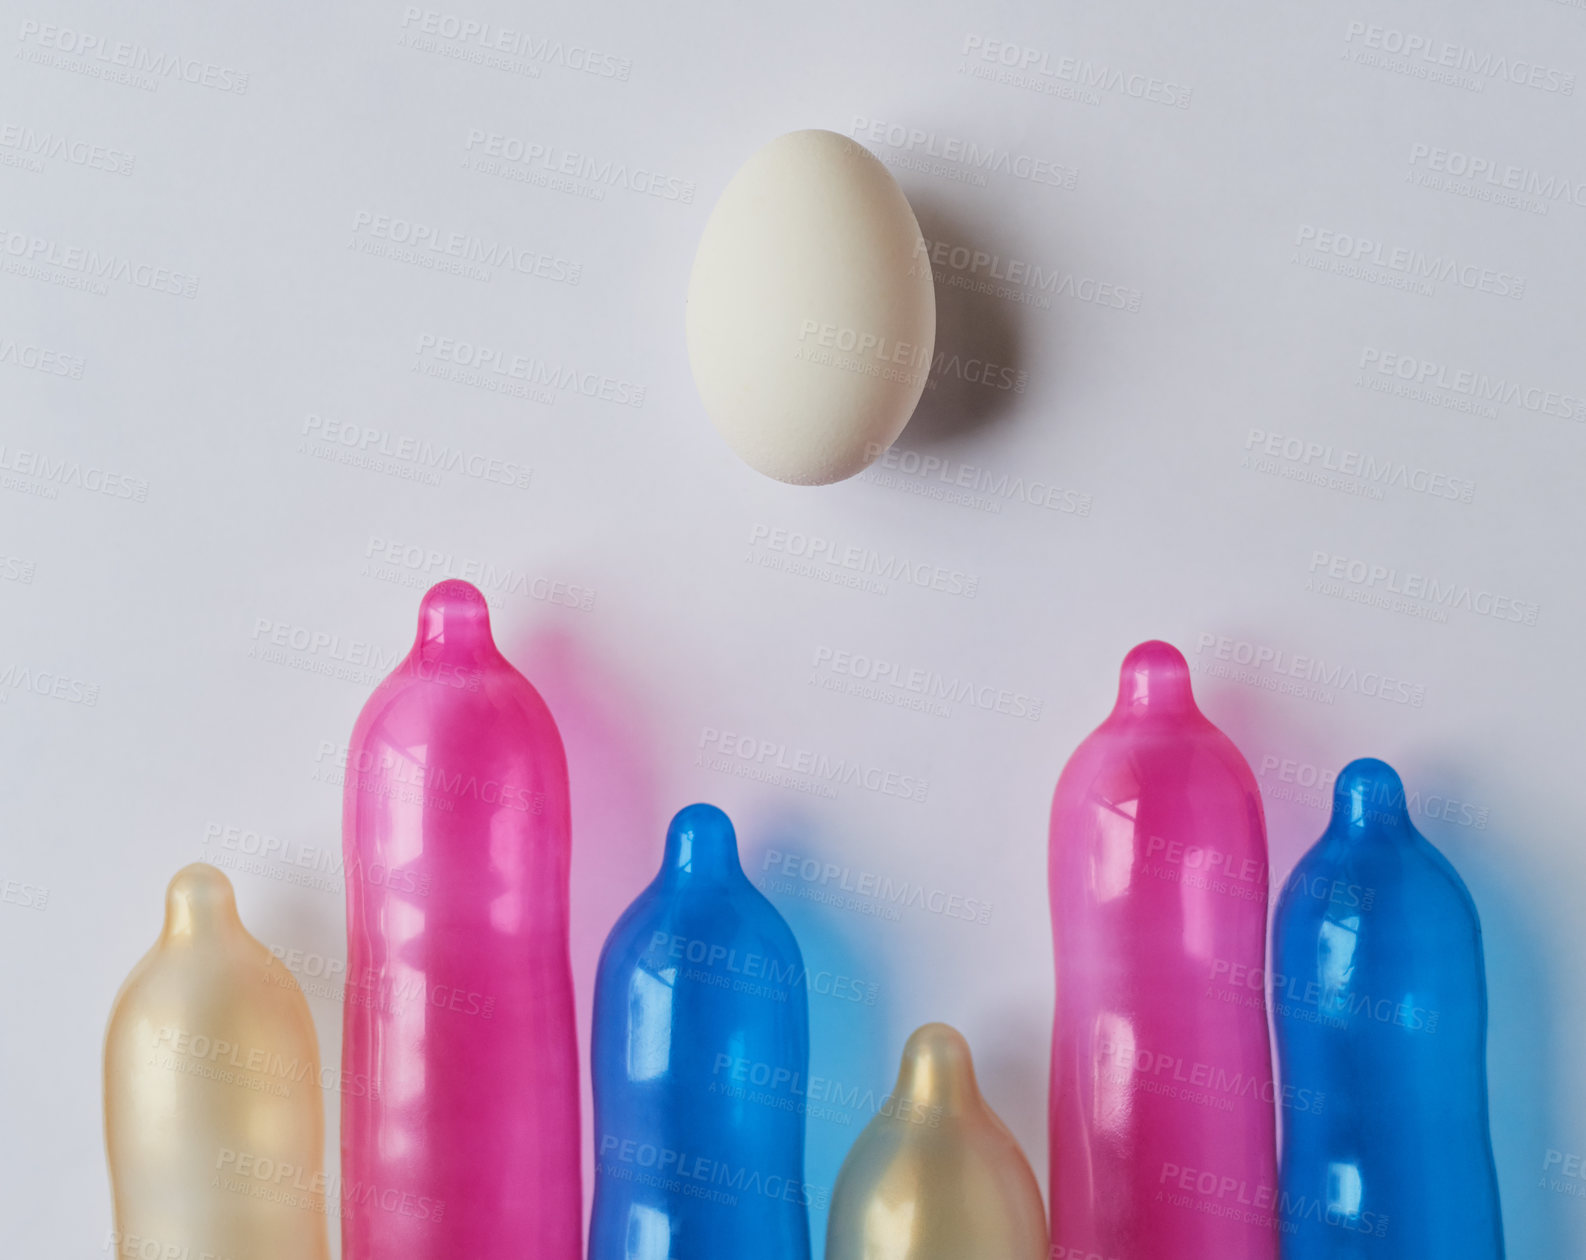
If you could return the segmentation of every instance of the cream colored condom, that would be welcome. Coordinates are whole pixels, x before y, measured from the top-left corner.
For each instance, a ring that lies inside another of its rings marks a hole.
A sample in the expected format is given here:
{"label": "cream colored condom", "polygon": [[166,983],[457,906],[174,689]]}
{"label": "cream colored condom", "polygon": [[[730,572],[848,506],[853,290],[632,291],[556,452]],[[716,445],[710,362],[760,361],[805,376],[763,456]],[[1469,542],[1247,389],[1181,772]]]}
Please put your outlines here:
{"label": "cream colored condom", "polygon": [[304,995],[290,972],[241,924],[231,884],[216,867],[198,862],[179,871],[168,886],[163,932],[122,985],[111,1011],[104,1056],[105,1137],[114,1206],[116,1255],[213,1256],[225,1260],[328,1260],[325,1202],[323,1102],[316,1034]]}

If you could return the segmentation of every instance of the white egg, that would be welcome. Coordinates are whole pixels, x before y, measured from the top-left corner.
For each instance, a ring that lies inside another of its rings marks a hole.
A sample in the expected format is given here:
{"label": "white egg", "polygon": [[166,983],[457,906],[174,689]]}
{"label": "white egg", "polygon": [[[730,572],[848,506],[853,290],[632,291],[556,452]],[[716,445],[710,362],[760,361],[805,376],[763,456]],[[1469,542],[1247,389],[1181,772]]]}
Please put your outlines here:
{"label": "white egg", "polygon": [[755,153],[729,182],[706,224],[693,266],[687,302],[686,332],[693,375],[707,413],[734,451],[753,468],[782,482],[825,485],[858,474],[898,437],[918,403],[931,366],[936,318],[931,268],[917,220],[896,181],[873,154],[849,138],[823,129],[783,134]]}

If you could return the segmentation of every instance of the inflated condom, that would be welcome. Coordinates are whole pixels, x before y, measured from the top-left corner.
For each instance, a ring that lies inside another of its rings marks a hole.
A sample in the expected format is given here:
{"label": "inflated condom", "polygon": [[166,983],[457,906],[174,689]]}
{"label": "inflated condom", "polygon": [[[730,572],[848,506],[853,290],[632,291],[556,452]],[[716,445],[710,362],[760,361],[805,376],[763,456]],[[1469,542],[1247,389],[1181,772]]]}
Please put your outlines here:
{"label": "inflated condom", "polygon": [[528,1248],[539,1260],[582,1260],[578,1060],[569,948],[570,829],[567,769],[559,731],[540,695],[495,647],[484,597],[466,581],[450,580],[433,587],[422,600],[414,647],[364,705],[350,740],[344,788],[343,831],[348,941],[342,1068],[343,1260],[520,1260]]}
{"label": "inflated condom", "polygon": [[120,987],[109,1021],[104,1054],[105,1136],[115,1218],[115,1255],[215,1256],[227,1260],[327,1260],[326,1197],[330,1185],[323,1171],[323,1089],[315,1030],[304,995],[289,970],[243,927],[228,878],[214,866],[198,862],[179,871],[168,886],[162,934]]}

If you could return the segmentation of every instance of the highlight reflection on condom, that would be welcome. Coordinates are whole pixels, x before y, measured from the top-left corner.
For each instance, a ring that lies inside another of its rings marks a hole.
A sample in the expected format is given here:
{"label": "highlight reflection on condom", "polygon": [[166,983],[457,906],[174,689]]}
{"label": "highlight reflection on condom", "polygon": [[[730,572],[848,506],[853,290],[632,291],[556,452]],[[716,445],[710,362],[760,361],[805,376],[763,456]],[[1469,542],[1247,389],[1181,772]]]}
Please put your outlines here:
{"label": "highlight reflection on condom", "polygon": [[342,1064],[344,1082],[372,1082],[373,1088],[342,1091],[342,1260],[581,1260],[579,1072],[569,944],[570,821],[566,762],[558,729],[541,696],[496,648],[484,596],[468,582],[450,579],[433,587],[421,601],[414,647],[367,701],[353,730],[342,801],[348,945]]}
{"label": "highlight reflection on condom", "polygon": [[[801,983],[746,983],[737,960],[754,959],[756,976],[803,977],[802,954],[788,924],[743,872],[731,820],[713,805],[695,804],[680,811],[670,823],[659,873],[617,920],[602,950],[595,987],[592,1060],[596,1131],[596,1182],[588,1260],[648,1260],[669,1255],[701,1260],[808,1260],[809,1242],[804,1169],[804,1100],[795,1088],[808,1078],[809,1040],[806,990]],[[688,1152],[674,1177],[645,1176],[643,1151]],[[733,1190],[751,1176],[767,1189],[762,1194]],[[764,1091],[745,1084],[751,1077],[769,1082]]]}
{"label": "highlight reflection on condom", "polygon": [[938,1023],[922,1026],[908,1039],[892,1096],[898,1104],[877,1114],[859,1135],[843,1164],[833,1192],[825,1260],[1048,1260],[1046,1219],[1038,1183],[1017,1141],[981,1095],[966,1040],[951,1026]]}
{"label": "highlight reflection on condom", "polygon": [[1353,761],[1338,775],[1329,827],[1286,879],[1273,927],[1274,1023],[1285,1098],[1318,1100],[1284,1111],[1281,1206],[1285,1221],[1284,1260],[1332,1260],[1347,1235],[1348,1255],[1366,1260],[1502,1260],[1504,1249],[1498,1187],[1489,1132],[1485,1048],[1487,1005],[1482,935],[1474,902],[1455,868],[1411,823],[1403,784],[1389,764],[1370,758]]}
{"label": "highlight reflection on condom", "polygon": [[[1181,1260],[1273,1260],[1277,1253],[1275,1204],[1231,1209],[1217,1197],[1230,1185],[1270,1189],[1276,1185],[1275,1112],[1266,1012],[1259,990],[1231,1002],[1219,976],[1263,974],[1269,860],[1261,801],[1253,773],[1235,746],[1196,707],[1187,662],[1170,644],[1148,641],[1124,658],[1114,710],[1069,758],[1055,791],[1050,822],[1049,879],[1056,989],[1049,1114],[1052,1241],[1058,1253]],[[1167,1063],[1212,1084],[1204,1090],[1161,1080],[1155,1065]]]}
{"label": "highlight reflection on condom", "polygon": [[317,1039],[307,1004],[294,977],[240,922],[230,882],[217,868],[200,862],[177,872],[167,891],[165,921],[159,939],[128,976],[114,1002],[106,1038],[104,1064],[105,1137],[114,1205],[117,1253],[224,1257],[228,1260],[325,1260],[328,1256],[322,1163],[324,1125]]}

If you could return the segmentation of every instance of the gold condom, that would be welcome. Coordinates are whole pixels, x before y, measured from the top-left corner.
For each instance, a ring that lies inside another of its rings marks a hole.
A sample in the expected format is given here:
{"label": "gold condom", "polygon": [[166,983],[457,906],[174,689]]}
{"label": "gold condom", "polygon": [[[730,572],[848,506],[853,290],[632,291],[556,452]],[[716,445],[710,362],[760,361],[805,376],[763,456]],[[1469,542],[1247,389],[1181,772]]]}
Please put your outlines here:
{"label": "gold condom", "polygon": [[980,1095],[967,1041],[951,1026],[934,1022],[917,1029],[907,1042],[892,1099],[861,1133],[842,1165],[832,1197],[825,1260],[1047,1260],[1048,1234],[1039,1186],[1016,1140]]}
{"label": "gold condom", "polygon": [[242,927],[230,882],[217,868],[198,862],[179,871],[168,886],[163,933],[123,983],[112,1010],[105,1043],[105,1135],[115,1215],[115,1255],[178,1256],[192,1260],[327,1260],[322,1096],[316,1035],[306,1001],[292,974]]}

